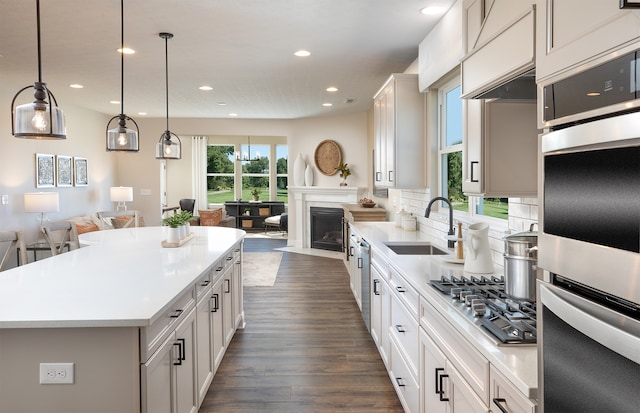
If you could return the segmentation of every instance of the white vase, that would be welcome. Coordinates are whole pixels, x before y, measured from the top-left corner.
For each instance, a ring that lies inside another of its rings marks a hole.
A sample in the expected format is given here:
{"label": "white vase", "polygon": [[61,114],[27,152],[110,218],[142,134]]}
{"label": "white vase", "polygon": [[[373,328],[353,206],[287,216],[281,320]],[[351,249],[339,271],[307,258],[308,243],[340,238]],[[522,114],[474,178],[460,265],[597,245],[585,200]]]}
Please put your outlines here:
{"label": "white vase", "polygon": [[301,153],[299,153],[294,162],[293,169],[293,176],[294,186],[305,186],[305,172],[306,164],[303,157]]}
{"label": "white vase", "polygon": [[169,227],[167,230],[167,242],[170,243],[175,243],[179,242],[180,239],[179,234],[179,229],[178,227],[172,228],[174,227]]}
{"label": "white vase", "polygon": [[187,229],[185,224],[178,226],[179,232],[179,239],[181,240],[187,237]]}
{"label": "white vase", "polygon": [[307,165],[305,171],[304,177],[305,185],[308,186],[313,186],[313,181],[314,177],[313,170],[310,165]]}

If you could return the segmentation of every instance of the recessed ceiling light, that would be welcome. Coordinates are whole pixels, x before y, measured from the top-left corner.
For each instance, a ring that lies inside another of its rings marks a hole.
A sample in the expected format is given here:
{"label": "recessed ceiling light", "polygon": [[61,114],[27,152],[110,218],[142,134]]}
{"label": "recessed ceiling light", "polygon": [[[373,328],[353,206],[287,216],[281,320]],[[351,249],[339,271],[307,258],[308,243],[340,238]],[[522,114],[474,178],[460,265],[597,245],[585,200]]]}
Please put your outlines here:
{"label": "recessed ceiling light", "polygon": [[303,50],[299,50],[294,53],[295,56],[302,57],[306,57],[310,56],[311,53],[309,51]]}
{"label": "recessed ceiling light", "polygon": [[138,115],[144,116],[148,114],[145,112],[138,112]]}
{"label": "recessed ceiling light", "polygon": [[444,7],[440,6],[427,6],[429,7],[421,8],[420,12],[425,15],[435,15],[442,14],[446,11]]}
{"label": "recessed ceiling light", "polygon": [[327,107],[331,107],[332,105],[332,103],[323,103],[322,106]]}
{"label": "recessed ceiling light", "polygon": [[225,102],[218,102],[217,104],[220,106],[225,106],[228,104]]}
{"label": "recessed ceiling light", "polygon": [[83,85],[77,84],[73,84],[69,85],[69,87],[77,89],[80,89],[84,87]]}
{"label": "recessed ceiling light", "polygon": [[136,51],[130,48],[125,47],[124,49],[117,48],[117,52],[125,54],[134,54],[135,52]]}
{"label": "recessed ceiling light", "polygon": [[334,92],[338,91],[338,88],[334,87],[329,87],[325,90],[329,92]]}
{"label": "recessed ceiling light", "polygon": [[112,104],[120,104],[120,101],[113,100],[109,102]]}
{"label": "recessed ceiling light", "polygon": [[600,93],[598,92],[590,92],[586,94],[587,96],[592,97],[600,96]]}
{"label": "recessed ceiling light", "polygon": [[238,116],[238,114],[236,113],[230,113],[229,116],[234,117]]}
{"label": "recessed ceiling light", "polygon": [[209,86],[200,86],[199,89],[200,90],[206,91],[210,91],[214,89],[213,88]]}

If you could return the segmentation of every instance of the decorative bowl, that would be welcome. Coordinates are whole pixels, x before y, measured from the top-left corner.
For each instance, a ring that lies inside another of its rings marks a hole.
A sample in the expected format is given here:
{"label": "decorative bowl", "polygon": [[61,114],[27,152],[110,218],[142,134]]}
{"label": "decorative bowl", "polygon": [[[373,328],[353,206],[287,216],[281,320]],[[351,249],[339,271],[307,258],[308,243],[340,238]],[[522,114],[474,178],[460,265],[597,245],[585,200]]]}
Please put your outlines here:
{"label": "decorative bowl", "polygon": [[374,202],[367,202],[369,203],[360,202],[360,205],[365,208],[372,208],[377,204]]}

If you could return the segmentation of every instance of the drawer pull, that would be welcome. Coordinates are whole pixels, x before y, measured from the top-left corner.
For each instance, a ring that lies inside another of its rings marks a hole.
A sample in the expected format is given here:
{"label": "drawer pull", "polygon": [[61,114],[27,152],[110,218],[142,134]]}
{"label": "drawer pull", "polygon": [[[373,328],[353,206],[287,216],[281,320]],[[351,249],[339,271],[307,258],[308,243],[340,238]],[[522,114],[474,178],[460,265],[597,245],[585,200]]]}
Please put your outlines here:
{"label": "drawer pull", "polygon": [[438,394],[439,392],[439,397],[440,401],[443,401],[448,402],[450,398],[444,397],[443,380],[444,378],[448,378],[450,376],[447,374],[443,374],[439,376],[439,386],[440,388]]}
{"label": "drawer pull", "polygon": [[210,280],[204,280],[200,285],[204,287],[208,286],[210,282]]}
{"label": "drawer pull", "polygon": [[182,309],[177,309],[174,314],[170,315],[171,318],[177,318],[181,315],[184,310]]}
{"label": "drawer pull", "polygon": [[231,261],[233,258],[234,257],[230,256],[226,258],[227,261]]}
{"label": "drawer pull", "polygon": [[185,339],[177,339],[177,342],[173,343],[174,346],[178,346],[178,356],[177,361],[174,361],[173,365],[182,365],[182,361],[185,360]]}
{"label": "drawer pull", "polygon": [[216,272],[219,272],[223,270],[223,268],[224,267],[220,266],[216,268]]}
{"label": "drawer pull", "polygon": [[404,293],[407,291],[403,288],[405,287],[399,286],[395,288],[397,289],[396,290],[400,293]]}
{"label": "drawer pull", "polygon": [[405,333],[406,331],[402,325],[396,325],[395,327],[398,332],[401,333]]}
{"label": "drawer pull", "polygon": [[405,385],[402,381],[402,378],[401,377],[397,377],[396,379],[395,377],[396,382],[399,387],[405,387]]}
{"label": "drawer pull", "polygon": [[508,410],[502,405],[505,404],[506,406],[506,399],[502,398],[494,398],[493,401],[494,404],[498,407],[501,412],[505,413],[509,413]]}
{"label": "drawer pull", "polygon": [[224,280],[226,285],[225,288],[225,293],[230,293],[230,279],[226,279]]}
{"label": "drawer pull", "polygon": [[380,290],[379,292],[378,287],[380,280],[378,279],[374,279],[373,282],[374,282],[373,287],[373,294],[376,295],[380,295]]}
{"label": "drawer pull", "polygon": [[211,310],[211,312],[217,312],[219,309],[219,294],[216,293],[211,296],[211,297],[213,300],[213,307]]}

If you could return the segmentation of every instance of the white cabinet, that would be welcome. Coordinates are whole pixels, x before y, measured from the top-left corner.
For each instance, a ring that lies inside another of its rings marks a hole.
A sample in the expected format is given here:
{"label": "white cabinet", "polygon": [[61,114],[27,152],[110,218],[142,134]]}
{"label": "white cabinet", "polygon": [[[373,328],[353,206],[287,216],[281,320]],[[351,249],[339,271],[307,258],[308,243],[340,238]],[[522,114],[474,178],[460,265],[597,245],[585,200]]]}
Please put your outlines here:
{"label": "white cabinet", "polygon": [[240,327],[244,327],[243,297],[243,285],[242,262],[242,249],[238,247],[233,250],[232,256],[233,276],[233,308],[234,330]]}
{"label": "white cabinet", "polygon": [[350,283],[350,287],[359,308],[362,311],[362,283],[361,279],[362,259],[360,251],[360,236],[352,229],[351,231],[349,244],[350,256],[349,267]]}
{"label": "white cabinet", "polygon": [[372,246],[371,251],[371,283],[372,287],[371,308],[371,334],[377,346],[382,359],[388,369],[390,361],[390,338],[389,327],[391,324],[391,290],[388,282],[389,276],[389,266],[384,258],[376,248]]}
{"label": "white cabinet", "polygon": [[142,396],[142,411],[150,413],[162,412],[173,413],[197,413],[198,405],[195,384],[196,358],[195,331],[196,311],[192,308],[182,319],[175,331],[171,333],[163,343],[147,362],[142,365],[141,372]]}
{"label": "white cabinet", "polygon": [[214,375],[221,362],[225,352],[225,339],[222,301],[224,294],[223,285],[224,287],[224,278],[220,278],[214,282],[211,292],[211,317],[212,349],[213,369]]}
{"label": "white cabinet", "polygon": [[503,101],[463,100],[464,129],[465,133],[463,157],[463,193],[470,195],[481,195],[487,197],[537,197],[537,167],[538,133],[535,101]]}
{"label": "white cabinet", "polygon": [[535,413],[538,405],[529,399],[519,391],[513,385],[505,376],[492,366],[490,370],[491,382],[491,389],[490,394],[492,411],[499,412],[505,411],[511,413]]}
{"label": "white cabinet", "polygon": [[393,74],[374,97],[374,182],[375,186],[398,188],[424,188],[426,184],[426,168],[425,164],[426,154],[425,117],[425,98],[418,90],[418,75],[410,74]]}
{"label": "white cabinet", "polygon": [[615,52],[623,53],[640,47],[640,9],[619,9],[619,0],[537,0],[537,26],[536,73],[538,82],[546,80],[552,76],[583,65],[587,62],[610,56]]}
{"label": "white cabinet", "polygon": [[199,300],[196,306],[196,314],[197,336],[196,340],[197,356],[197,375],[196,379],[198,395],[198,406],[202,403],[213,378],[213,347],[212,343],[213,335],[213,303],[210,275],[209,273],[207,279],[201,281],[197,286],[204,286],[206,283],[206,287],[199,295]]}

